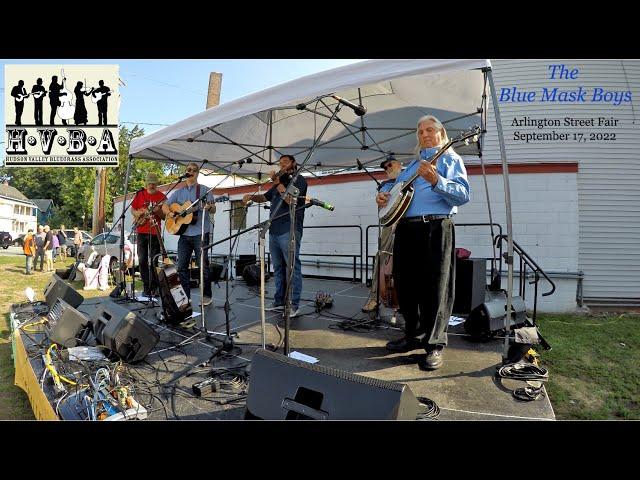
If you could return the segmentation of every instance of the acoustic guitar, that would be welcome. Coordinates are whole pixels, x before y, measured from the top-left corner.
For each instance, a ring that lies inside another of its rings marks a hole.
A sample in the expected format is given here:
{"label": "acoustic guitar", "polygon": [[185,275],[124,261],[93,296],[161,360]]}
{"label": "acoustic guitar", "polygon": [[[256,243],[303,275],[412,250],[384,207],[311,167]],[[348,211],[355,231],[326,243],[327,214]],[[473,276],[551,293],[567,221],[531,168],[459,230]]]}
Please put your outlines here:
{"label": "acoustic guitar", "polygon": [[109,96],[111,95],[111,91],[105,93],[96,91],[94,90],[91,94],[91,102],[95,104],[96,104],[104,97]]}
{"label": "acoustic guitar", "polygon": [[[166,231],[174,235],[181,235],[185,232],[189,225],[194,222],[194,213],[195,208],[192,208],[193,204],[189,199],[182,204],[174,203],[169,205],[170,211],[178,214],[174,217],[167,215],[165,219],[165,227]],[[230,201],[228,196],[221,196],[214,200],[214,203]],[[196,207],[197,208],[200,204],[199,202]]]}

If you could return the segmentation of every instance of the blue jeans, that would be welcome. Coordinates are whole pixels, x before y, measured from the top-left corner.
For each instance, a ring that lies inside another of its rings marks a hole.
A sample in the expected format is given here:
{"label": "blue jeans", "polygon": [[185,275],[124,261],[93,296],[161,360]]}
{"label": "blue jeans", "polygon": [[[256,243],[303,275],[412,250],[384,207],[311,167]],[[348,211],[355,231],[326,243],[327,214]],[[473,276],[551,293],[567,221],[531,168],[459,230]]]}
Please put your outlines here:
{"label": "blue jeans", "polygon": [[37,267],[37,264],[39,258],[40,260],[40,266],[39,270],[43,272],[44,254],[44,250],[43,248],[39,248],[36,250],[36,254],[34,258],[33,265],[33,267],[34,271]]}
{"label": "blue jeans", "polygon": [[32,269],[32,265],[34,257],[35,256],[32,256],[26,255],[26,274],[30,274]]}
{"label": "blue jeans", "polygon": [[[186,294],[190,299],[190,276],[189,265],[191,260],[192,252],[195,252],[196,263],[200,268],[200,252],[201,242],[200,235],[192,236],[181,235],[178,242],[178,271],[181,284]],[[211,283],[209,279],[209,261],[205,251],[204,259],[205,267],[203,272],[204,284],[203,295],[212,298],[212,292]],[[207,239],[207,235],[205,235],[205,240]]]}
{"label": "blue jeans", "polygon": [[[276,287],[276,291],[274,299],[275,304],[279,305],[283,305],[285,301],[287,265],[289,245],[289,232],[280,235],[270,234],[269,241],[270,254],[273,264]],[[300,245],[302,237],[302,229],[296,232],[296,245],[294,271],[293,278],[292,307],[299,307],[302,288],[302,284],[301,263],[299,257]]]}

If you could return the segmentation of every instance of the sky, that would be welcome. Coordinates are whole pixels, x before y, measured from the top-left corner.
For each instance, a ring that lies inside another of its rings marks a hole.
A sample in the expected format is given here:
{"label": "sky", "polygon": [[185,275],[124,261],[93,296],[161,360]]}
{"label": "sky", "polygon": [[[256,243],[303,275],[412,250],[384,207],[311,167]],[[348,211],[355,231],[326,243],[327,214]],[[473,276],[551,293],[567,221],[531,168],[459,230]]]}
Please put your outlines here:
{"label": "sky", "polygon": [[[88,59],[80,60],[56,59],[34,60],[0,60],[0,92],[4,95],[10,94],[10,87],[4,84],[5,64],[119,64],[120,78],[127,86],[119,86],[122,99],[120,109],[120,123],[132,128],[137,123],[144,128],[146,135],[166,126],[205,110],[210,72],[222,72],[221,104],[281,83],[310,74],[360,61],[352,59],[276,60],[148,60]],[[0,143],[0,160],[4,163],[5,115],[1,115],[0,122],[3,133]]]}

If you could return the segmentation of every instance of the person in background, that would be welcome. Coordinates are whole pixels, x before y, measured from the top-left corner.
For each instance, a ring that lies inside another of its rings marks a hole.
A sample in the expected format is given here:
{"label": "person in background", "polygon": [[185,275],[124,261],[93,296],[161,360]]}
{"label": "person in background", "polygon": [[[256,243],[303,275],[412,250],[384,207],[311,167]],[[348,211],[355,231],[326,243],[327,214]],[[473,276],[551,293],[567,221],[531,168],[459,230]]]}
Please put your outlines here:
{"label": "person in background", "polygon": [[66,253],[67,245],[67,237],[64,224],[61,224],[60,228],[57,235],[58,235],[58,239],[60,247],[60,252],[59,252],[62,260],[65,261],[67,257]]}
{"label": "person in background", "polygon": [[55,263],[57,260],[59,253],[60,244],[58,238],[56,229],[51,231],[52,235],[52,250],[53,262]]}
{"label": "person in background", "polygon": [[29,229],[24,239],[23,250],[26,257],[26,270],[25,274],[29,275],[33,275],[32,268],[32,263],[36,253],[36,249],[35,240],[32,229]]}
{"label": "person in background", "polygon": [[40,267],[39,269],[42,273],[43,267],[45,252],[44,254],[45,237],[44,228],[41,224],[37,228],[37,233],[35,236],[36,253],[33,265],[34,271],[37,267],[37,262],[40,258]]}
{"label": "person in background", "polygon": [[75,258],[77,261],[78,257],[79,251],[82,244],[82,238],[81,231],[80,233],[78,226],[74,227],[74,242]]}
{"label": "person in background", "polygon": [[[393,226],[389,227],[382,227],[380,230],[380,249],[374,263],[371,287],[369,296],[367,301],[361,310],[366,313],[376,310],[378,303],[378,275],[380,252],[391,252],[393,247]],[[403,169],[401,163],[394,158],[390,156],[381,163],[380,167],[385,170],[387,176],[387,180],[383,181],[378,188],[378,192],[389,192],[395,184],[395,180]]]}
{"label": "person in background", "polygon": [[53,235],[48,225],[45,225],[44,228],[45,237],[44,248],[45,266],[46,266],[45,272],[49,272],[54,270],[53,263],[53,256],[52,258],[53,250]]}

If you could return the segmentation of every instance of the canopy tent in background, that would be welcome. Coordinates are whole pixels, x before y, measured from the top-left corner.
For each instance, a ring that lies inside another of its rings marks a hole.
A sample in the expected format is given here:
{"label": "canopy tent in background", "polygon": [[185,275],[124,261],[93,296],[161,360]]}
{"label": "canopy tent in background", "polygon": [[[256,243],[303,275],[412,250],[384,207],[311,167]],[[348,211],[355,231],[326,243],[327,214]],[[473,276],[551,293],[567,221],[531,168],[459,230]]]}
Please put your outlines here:
{"label": "canopy tent in background", "polygon": [[[357,159],[364,164],[376,165],[390,154],[401,160],[412,156],[416,141],[416,120],[426,114],[436,115],[445,125],[450,137],[479,124],[486,132],[487,86],[491,89],[503,170],[508,248],[506,261],[508,268],[506,312],[511,312],[513,283],[513,254],[512,221],[508,169],[497,99],[489,60],[373,60],[353,64],[300,78],[209,109],[149,135],[131,140],[129,162],[133,157],[172,163],[196,162],[203,168],[217,172],[253,177],[260,181],[262,174],[272,170],[281,154],[292,154],[308,172],[357,168]],[[364,115],[338,102],[337,96],[367,109]],[[457,148],[460,154],[481,152],[481,141],[469,147]],[[505,357],[508,349],[508,336],[505,336]],[[128,168],[125,183],[125,194],[128,184]]]}

